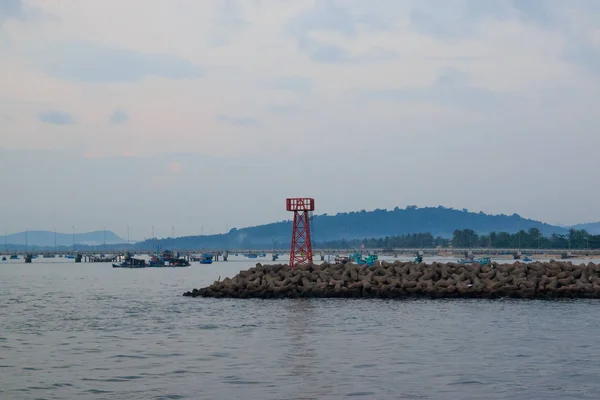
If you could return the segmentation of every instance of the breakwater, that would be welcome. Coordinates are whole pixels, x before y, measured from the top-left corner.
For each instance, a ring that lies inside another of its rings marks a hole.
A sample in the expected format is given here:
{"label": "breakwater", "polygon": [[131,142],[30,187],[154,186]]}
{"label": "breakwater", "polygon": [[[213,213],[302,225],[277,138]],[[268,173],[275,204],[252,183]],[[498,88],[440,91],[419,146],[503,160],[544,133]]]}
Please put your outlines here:
{"label": "breakwater", "polygon": [[550,260],[550,262],[516,263],[512,264],[464,265],[452,263],[420,263],[395,261],[391,263],[384,261],[378,262],[373,266],[362,266],[353,264],[335,265],[326,263],[301,266],[294,268],[284,265],[257,265],[232,277],[217,281],[207,287],[186,292],[184,296],[198,297],[261,298],[337,297],[346,298],[398,298],[417,297],[440,298],[493,298],[502,297],[525,298],[600,298],[600,265],[593,263],[577,265],[571,263]]}

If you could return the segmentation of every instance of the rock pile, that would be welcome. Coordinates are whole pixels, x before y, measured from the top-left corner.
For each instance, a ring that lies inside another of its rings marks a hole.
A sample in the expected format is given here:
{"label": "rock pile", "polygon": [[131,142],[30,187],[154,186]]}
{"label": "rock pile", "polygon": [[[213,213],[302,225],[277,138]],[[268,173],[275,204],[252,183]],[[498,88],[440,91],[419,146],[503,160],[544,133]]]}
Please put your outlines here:
{"label": "rock pile", "polygon": [[292,268],[286,265],[260,265],[241,272],[232,278],[217,281],[208,287],[184,293],[184,296],[198,297],[263,298],[333,297],[354,298],[394,298],[417,297],[442,298],[448,297],[481,298],[511,297],[524,298],[600,298],[600,265],[590,263],[578,265],[550,260],[550,262],[516,263],[512,264],[462,265],[451,263],[435,263],[431,264],[395,261],[391,263],[383,261],[369,267],[352,264],[334,265],[326,263]]}

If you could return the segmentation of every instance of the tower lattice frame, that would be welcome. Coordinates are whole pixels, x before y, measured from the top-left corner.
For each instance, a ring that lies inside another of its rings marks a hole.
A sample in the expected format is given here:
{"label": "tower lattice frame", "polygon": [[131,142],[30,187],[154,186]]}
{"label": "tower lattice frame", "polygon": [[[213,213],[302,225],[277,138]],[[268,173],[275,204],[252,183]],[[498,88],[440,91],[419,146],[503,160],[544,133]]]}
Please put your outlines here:
{"label": "tower lattice frame", "polygon": [[286,210],[294,213],[292,236],[289,267],[293,267],[307,263],[312,265],[313,259],[310,224],[311,215],[315,208],[315,203],[313,198],[288,198],[286,201]]}

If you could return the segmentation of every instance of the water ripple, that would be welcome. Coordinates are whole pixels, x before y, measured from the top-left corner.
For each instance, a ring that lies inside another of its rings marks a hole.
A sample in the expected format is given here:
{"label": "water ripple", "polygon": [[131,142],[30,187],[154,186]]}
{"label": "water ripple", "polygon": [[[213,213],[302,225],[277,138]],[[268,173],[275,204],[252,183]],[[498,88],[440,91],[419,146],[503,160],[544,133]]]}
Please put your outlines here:
{"label": "water ripple", "polygon": [[183,291],[210,283],[219,276],[230,276],[249,265],[242,262],[164,271],[125,271],[117,277],[114,270],[104,265],[80,264],[32,264],[25,274],[16,267],[0,269],[2,332],[0,338],[1,399],[194,399],[198,398],[247,400],[371,398],[382,399],[494,399],[519,398],[554,400],[571,398],[596,400],[600,385],[595,373],[600,367],[600,348],[594,341],[600,326],[599,301],[439,300],[287,300],[277,301],[182,298]]}

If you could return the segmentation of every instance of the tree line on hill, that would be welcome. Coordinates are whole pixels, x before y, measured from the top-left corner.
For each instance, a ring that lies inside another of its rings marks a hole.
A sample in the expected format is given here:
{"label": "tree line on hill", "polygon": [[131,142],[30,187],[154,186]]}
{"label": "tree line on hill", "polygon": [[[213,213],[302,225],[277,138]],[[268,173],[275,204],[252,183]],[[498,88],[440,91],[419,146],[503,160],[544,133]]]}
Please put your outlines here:
{"label": "tree line on hill", "polygon": [[[451,238],[446,238],[428,233],[416,233],[376,238],[321,241],[313,241],[313,248],[318,249],[358,249],[362,247],[366,249],[419,248],[484,248],[507,249],[526,248],[533,249],[537,248],[550,249],[600,249],[600,235],[591,235],[585,230],[569,229],[567,234],[553,233],[547,236],[543,235],[539,228],[532,228],[514,233],[502,232],[491,232],[487,234],[479,234],[471,229],[455,229]],[[204,248],[209,249],[232,249],[265,250],[275,248],[289,248],[289,241],[274,241],[269,245],[263,245],[247,243],[225,246],[217,241],[204,246],[199,246],[189,242],[188,247],[184,247],[171,238],[166,239],[156,239],[144,242],[142,247],[138,244],[112,244],[91,246],[87,245],[65,246],[59,246],[55,248],[48,246],[28,246],[28,250],[50,251],[54,250],[61,251],[92,251],[155,250],[158,246],[162,249],[172,249],[181,251]],[[11,251],[27,249],[24,245],[9,245],[6,250]]]}
{"label": "tree line on hill", "polygon": [[600,249],[600,235],[591,235],[585,230],[569,229],[568,234],[561,234],[553,233],[547,236],[543,235],[539,228],[531,228],[527,230],[521,230],[515,233],[501,232],[491,232],[487,234],[479,234],[471,229],[454,230],[452,238],[448,239],[439,236],[435,237],[429,233],[421,233],[379,238],[328,241],[315,243],[314,248],[356,249],[363,247],[368,249],[403,248],[433,248],[442,247],[469,248],[517,248],[572,249]]}

